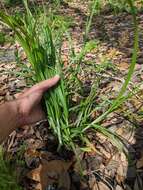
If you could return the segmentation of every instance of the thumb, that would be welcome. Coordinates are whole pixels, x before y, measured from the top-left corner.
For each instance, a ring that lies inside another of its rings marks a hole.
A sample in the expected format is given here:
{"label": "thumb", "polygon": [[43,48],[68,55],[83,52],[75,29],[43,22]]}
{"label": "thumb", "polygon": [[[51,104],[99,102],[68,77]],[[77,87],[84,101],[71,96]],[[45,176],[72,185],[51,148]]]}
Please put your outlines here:
{"label": "thumb", "polygon": [[61,76],[58,75],[54,76],[54,77],[44,81],[40,82],[38,85],[39,90],[42,90],[44,92],[48,90],[50,88],[54,86],[59,82],[60,78],[60,77]]}

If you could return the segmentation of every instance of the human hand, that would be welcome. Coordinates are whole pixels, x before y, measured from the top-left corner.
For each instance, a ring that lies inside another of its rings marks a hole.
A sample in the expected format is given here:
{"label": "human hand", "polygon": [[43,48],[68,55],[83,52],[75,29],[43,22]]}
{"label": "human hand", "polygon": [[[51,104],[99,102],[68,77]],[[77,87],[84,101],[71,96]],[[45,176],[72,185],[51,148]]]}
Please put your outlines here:
{"label": "human hand", "polygon": [[43,110],[42,111],[41,100],[44,93],[45,92],[49,89],[57,84],[60,79],[60,77],[58,76],[56,76],[52,78],[41,82],[28,89],[24,90],[23,92],[18,95],[17,99],[18,113],[20,119],[20,123],[21,127],[23,125],[31,124],[41,120],[45,118],[45,114]]}

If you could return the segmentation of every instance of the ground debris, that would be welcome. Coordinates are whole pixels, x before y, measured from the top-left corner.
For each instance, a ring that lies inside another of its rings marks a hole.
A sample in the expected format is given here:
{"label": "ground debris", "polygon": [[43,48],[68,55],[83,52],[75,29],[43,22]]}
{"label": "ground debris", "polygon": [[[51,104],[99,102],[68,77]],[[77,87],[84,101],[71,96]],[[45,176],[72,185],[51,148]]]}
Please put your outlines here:
{"label": "ground debris", "polygon": [[[79,154],[84,172],[83,178],[80,178],[79,169],[76,163],[73,166],[73,161],[67,158],[72,157],[70,152],[64,150],[60,153],[57,153],[57,140],[48,129],[47,123],[31,126],[25,126],[13,132],[5,143],[4,147],[7,154],[8,158],[16,157],[19,152],[18,159],[24,161],[24,179],[21,184],[28,190],[40,190],[61,188],[67,190],[128,190],[139,190],[143,189],[143,129],[142,131],[143,121],[143,85],[141,84],[143,77],[142,67],[143,59],[143,45],[142,34],[140,31],[140,50],[138,62],[133,78],[127,91],[130,92],[139,84],[140,91],[134,96],[129,99],[115,112],[102,122],[102,126],[109,129],[122,137],[127,148],[131,163],[128,165],[127,157],[113,146],[110,139],[97,132],[89,131],[88,136],[91,143],[85,147],[89,150],[85,155],[80,149]],[[95,17],[93,20],[94,23],[90,33],[90,40],[97,39],[97,46],[91,53],[87,53],[83,61],[80,73],[78,77],[83,83],[84,95],[90,92],[91,85],[97,78],[100,81],[96,99],[96,105],[105,100],[112,101],[118,93],[124,81],[124,77],[127,73],[131,59],[133,40],[133,30],[131,17],[128,13],[118,14],[119,15],[108,14],[101,17]],[[26,87],[25,79],[20,74],[23,72],[16,65],[14,56],[15,46],[6,43],[0,50],[0,84],[0,104],[8,100],[13,100],[16,93],[22,90]],[[82,35],[87,13],[87,3],[85,2],[81,5],[81,1],[72,1],[65,8],[63,4],[59,12],[64,15],[75,18],[75,25],[70,28],[74,42],[75,53],[80,53],[83,42]],[[69,64],[69,50],[67,39],[64,39],[62,46],[62,60],[66,68]],[[109,106],[108,102],[100,111],[95,111],[92,116],[92,120],[104,113]],[[73,99],[74,104],[80,101],[85,97],[75,92]],[[143,24],[142,20],[143,16],[142,13],[138,15],[139,27],[143,29]],[[21,57],[23,61],[27,58],[23,53]],[[106,70],[107,62],[110,67]]]}

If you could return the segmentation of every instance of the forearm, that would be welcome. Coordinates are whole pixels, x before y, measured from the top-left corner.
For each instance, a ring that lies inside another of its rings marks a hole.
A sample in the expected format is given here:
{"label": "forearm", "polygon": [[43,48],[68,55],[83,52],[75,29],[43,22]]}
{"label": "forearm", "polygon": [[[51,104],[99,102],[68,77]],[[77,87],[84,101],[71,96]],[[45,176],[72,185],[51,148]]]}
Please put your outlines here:
{"label": "forearm", "polygon": [[18,101],[14,100],[16,101],[5,102],[7,103],[0,105],[0,145],[4,139],[5,140],[6,137],[14,130],[21,125],[20,121],[20,117],[18,111]]}

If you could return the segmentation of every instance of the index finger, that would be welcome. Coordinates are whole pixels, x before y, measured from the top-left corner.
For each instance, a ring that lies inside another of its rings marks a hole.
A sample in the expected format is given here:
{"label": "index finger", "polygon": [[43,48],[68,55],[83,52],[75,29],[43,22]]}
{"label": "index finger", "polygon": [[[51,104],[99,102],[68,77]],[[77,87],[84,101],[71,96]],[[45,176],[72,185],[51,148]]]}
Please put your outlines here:
{"label": "index finger", "polygon": [[43,92],[47,91],[48,89],[56,85],[60,79],[60,76],[58,75],[55,76],[49,79],[42,81],[41,82],[37,84],[32,87],[33,91],[35,88],[35,90],[39,90]]}

